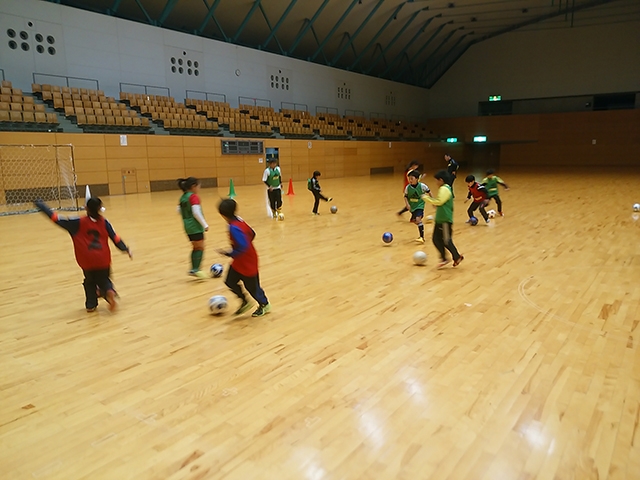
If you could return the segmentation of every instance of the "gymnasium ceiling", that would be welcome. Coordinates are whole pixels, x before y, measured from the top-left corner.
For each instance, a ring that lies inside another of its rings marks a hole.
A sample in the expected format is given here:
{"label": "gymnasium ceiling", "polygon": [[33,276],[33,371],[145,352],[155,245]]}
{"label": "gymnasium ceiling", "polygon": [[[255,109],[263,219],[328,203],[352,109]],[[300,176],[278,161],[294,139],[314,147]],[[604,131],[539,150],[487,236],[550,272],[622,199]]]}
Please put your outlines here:
{"label": "gymnasium ceiling", "polygon": [[548,30],[627,22],[640,20],[640,0],[231,0],[43,0],[244,46],[416,86],[430,88],[470,46],[496,36],[520,29],[539,29]]}

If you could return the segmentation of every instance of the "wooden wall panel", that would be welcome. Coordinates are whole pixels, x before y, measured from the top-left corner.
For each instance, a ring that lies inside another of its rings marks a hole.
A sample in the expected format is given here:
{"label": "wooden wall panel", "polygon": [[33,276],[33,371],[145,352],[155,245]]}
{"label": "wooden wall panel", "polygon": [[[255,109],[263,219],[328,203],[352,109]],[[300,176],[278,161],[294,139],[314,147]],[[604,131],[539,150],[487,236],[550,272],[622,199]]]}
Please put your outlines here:
{"label": "wooden wall panel", "polygon": [[[333,141],[277,139],[263,139],[266,148],[278,147],[284,185],[290,178],[297,182],[304,181],[316,170],[321,171],[324,179],[368,175],[371,168],[391,166],[400,173],[413,158],[422,163],[427,174],[446,167],[443,155],[449,153],[460,162],[465,162],[465,140],[470,141],[475,134],[486,134],[489,141],[501,143],[500,166],[529,167],[614,166],[637,166],[640,155],[640,109],[615,111],[438,119],[430,121],[430,129],[443,137],[456,136],[461,140],[457,145],[439,142]],[[265,165],[266,155],[223,156],[221,152],[221,137],[196,137],[127,135],[128,146],[120,146],[120,134],[83,134],[0,132],[0,144],[73,144],[79,184],[109,183],[111,195],[122,193],[122,169],[135,169],[135,178],[127,178],[127,182],[135,182],[137,192],[149,191],[149,180],[172,180],[190,175],[198,177],[216,177],[220,186],[228,185],[231,178],[237,186],[260,184]]]}

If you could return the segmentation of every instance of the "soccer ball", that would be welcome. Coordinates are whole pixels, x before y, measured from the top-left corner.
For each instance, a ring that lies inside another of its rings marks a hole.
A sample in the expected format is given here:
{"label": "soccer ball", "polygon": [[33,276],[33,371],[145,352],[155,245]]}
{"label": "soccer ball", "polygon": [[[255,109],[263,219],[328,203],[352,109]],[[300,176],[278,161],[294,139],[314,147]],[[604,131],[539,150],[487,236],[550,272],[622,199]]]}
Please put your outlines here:
{"label": "soccer ball", "polygon": [[491,218],[495,218],[496,214],[496,211],[494,210],[489,210],[488,212],[487,210],[488,217]]}
{"label": "soccer ball", "polygon": [[277,220],[284,221],[285,219],[285,215],[283,213],[279,213],[277,217],[279,219]]}
{"label": "soccer ball", "polygon": [[475,217],[471,217],[469,220],[470,225],[475,226],[478,224],[478,219]]}
{"label": "soccer ball", "polygon": [[637,203],[633,205],[633,211],[635,212],[639,212],[640,210],[640,204],[638,203]]}
{"label": "soccer ball", "polygon": [[416,251],[413,255],[413,260],[414,264],[418,265],[422,265],[426,264],[427,260],[427,254],[422,251]]}
{"label": "soccer ball", "polygon": [[209,310],[212,315],[221,315],[226,311],[228,307],[228,303],[225,297],[220,295],[216,295],[209,299]]}
{"label": "soccer ball", "polygon": [[338,211],[337,206],[332,206],[330,209],[331,213],[335,214]]}
{"label": "soccer ball", "polygon": [[391,243],[393,240],[393,235],[389,232],[385,232],[382,237],[383,242],[387,244]]}
{"label": "soccer ball", "polygon": [[223,273],[223,267],[221,264],[217,263],[211,266],[210,270],[212,277],[216,278],[220,277]]}
{"label": "soccer ball", "polygon": [[430,223],[434,221],[434,216],[430,215],[426,217],[426,222],[429,223]]}

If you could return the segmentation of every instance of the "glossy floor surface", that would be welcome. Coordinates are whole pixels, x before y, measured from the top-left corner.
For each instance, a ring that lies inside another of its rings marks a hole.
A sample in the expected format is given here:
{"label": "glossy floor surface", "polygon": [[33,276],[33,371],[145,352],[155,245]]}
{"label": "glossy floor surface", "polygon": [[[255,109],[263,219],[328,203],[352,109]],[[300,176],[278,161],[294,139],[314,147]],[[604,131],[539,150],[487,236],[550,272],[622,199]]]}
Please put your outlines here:
{"label": "glossy floor surface", "polygon": [[[177,191],[105,198],[106,216],[134,251],[133,261],[113,248],[113,279],[120,296],[119,310],[112,314],[102,302],[96,313],[85,313],[81,271],[76,265],[69,235],[40,214],[0,217],[0,471],[5,479],[593,479],[640,479],[640,220],[631,207],[639,201],[640,174],[501,172],[501,176],[513,188],[501,192],[506,216],[474,227],[464,224],[466,185],[456,181],[454,241],[465,259],[457,268],[435,269],[438,258],[430,239],[433,225],[426,225],[426,244],[416,244],[417,228],[395,213],[402,206],[401,177],[385,176],[325,180],[321,183],[332,204],[321,203],[320,216],[311,216],[312,198],[302,182],[294,184],[296,196],[284,196],[284,222],[268,219],[263,186],[236,187],[239,214],[256,229],[261,281],[273,312],[261,318],[208,315],[208,298],[225,294],[233,312],[239,304],[220,279],[197,280],[187,275],[190,246],[176,213]],[[204,264],[227,263],[214,249],[228,246],[226,224],[215,210],[227,188],[201,190],[203,209],[209,223]],[[412,255],[419,249],[429,254],[426,266],[413,266]],[[385,231],[393,232],[394,241],[386,246],[380,239]]]}

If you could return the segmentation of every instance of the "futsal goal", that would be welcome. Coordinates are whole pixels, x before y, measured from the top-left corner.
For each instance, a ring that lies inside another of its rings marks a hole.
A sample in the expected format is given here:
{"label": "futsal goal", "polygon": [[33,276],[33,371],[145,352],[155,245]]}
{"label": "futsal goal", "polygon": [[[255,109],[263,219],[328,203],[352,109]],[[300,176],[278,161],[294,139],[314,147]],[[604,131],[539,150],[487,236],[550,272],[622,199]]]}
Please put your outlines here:
{"label": "futsal goal", "polygon": [[78,198],[77,183],[72,145],[14,145],[0,144],[0,216],[27,213],[36,211],[32,201],[42,198],[52,209],[78,211]]}

